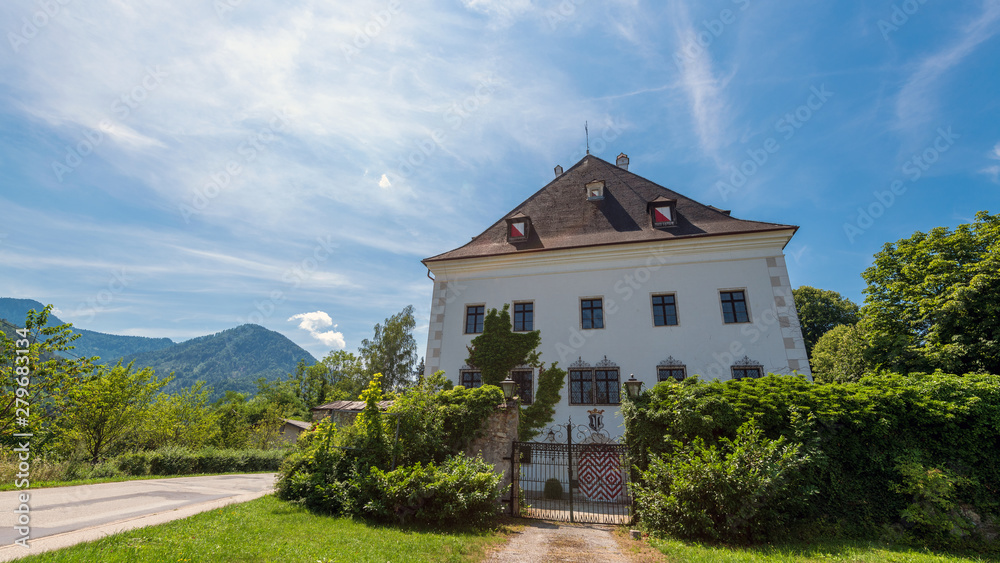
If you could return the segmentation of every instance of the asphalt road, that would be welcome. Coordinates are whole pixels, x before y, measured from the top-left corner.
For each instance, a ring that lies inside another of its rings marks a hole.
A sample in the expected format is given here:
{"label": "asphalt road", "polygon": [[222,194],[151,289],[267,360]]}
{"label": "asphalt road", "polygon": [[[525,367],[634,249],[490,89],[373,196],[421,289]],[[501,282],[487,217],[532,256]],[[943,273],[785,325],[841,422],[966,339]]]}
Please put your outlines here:
{"label": "asphalt road", "polygon": [[[7,561],[28,555],[96,539],[126,530],[167,522],[236,502],[244,502],[271,493],[276,474],[270,473],[177,478],[133,481],[41,489],[0,492],[0,561]],[[29,520],[30,532],[29,549],[15,543],[22,534],[16,530],[26,513]],[[21,506],[20,495],[30,494],[27,510]]]}

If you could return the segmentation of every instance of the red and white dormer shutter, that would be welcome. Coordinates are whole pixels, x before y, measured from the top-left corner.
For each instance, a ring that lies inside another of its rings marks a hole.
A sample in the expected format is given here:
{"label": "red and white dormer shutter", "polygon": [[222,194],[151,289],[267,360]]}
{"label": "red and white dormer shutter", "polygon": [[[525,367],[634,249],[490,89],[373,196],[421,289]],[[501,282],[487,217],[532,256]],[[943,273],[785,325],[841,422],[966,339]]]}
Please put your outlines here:
{"label": "red and white dormer shutter", "polygon": [[527,241],[530,235],[531,227],[531,219],[521,213],[518,213],[512,217],[506,219],[507,225],[507,241],[510,243],[518,243]]}

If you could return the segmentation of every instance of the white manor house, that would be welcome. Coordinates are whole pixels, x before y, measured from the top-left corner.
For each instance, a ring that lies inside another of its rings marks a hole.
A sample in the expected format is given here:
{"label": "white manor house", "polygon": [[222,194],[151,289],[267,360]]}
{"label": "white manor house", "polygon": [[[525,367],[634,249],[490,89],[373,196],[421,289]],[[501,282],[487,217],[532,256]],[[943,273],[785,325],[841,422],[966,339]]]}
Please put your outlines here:
{"label": "white manor house", "polygon": [[[553,424],[586,423],[591,413],[603,416],[606,430],[614,437],[622,433],[619,408],[623,382],[633,375],[648,388],[660,381],[676,381],[697,374],[706,379],[757,377],[770,373],[810,373],[782,250],[799,227],[733,218],[729,212],[700,203],[628,171],[628,156],[621,154],[614,165],[589,154],[565,172],[557,166],[555,179],[462,247],[422,260],[434,277],[425,373],[443,370],[452,382],[470,387],[481,385],[480,371],[466,363],[468,345],[482,330],[486,311],[509,304],[514,331],[541,330],[541,361],[564,368],[568,374]],[[539,370],[524,365],[510,374],[519,383],[522,402],[531,403]]]}

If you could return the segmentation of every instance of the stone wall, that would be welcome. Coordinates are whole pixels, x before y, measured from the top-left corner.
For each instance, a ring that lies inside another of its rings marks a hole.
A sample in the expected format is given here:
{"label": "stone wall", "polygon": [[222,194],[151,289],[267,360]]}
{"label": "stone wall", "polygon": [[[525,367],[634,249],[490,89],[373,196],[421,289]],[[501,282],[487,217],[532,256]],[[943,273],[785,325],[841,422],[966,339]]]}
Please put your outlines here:
{"label": "stone wall", "polygon": [[510,455],[513,441],[517,440],[519,419],[519,409],[514,401],[503,405],[485,421],[481,429],[480,437],[472,441],[466,449],[465,454],[470,456],[481,455],[486,462],[492,464],[496,473],[502,476],[500,485],[501,490],[511,483],[510,471],[511,467]]}

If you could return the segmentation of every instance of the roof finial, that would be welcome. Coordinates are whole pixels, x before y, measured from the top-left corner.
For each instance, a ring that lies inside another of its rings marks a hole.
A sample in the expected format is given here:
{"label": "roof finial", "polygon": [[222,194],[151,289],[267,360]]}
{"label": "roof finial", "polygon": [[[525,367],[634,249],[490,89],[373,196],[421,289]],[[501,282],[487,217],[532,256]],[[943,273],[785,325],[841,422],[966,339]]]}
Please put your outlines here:
{"label": "roof finial", "polygon": [[586,154],[588,155],[590,154],[589,147],[589,130],[587,121],[585,121],[585,125],[586,147]]}

